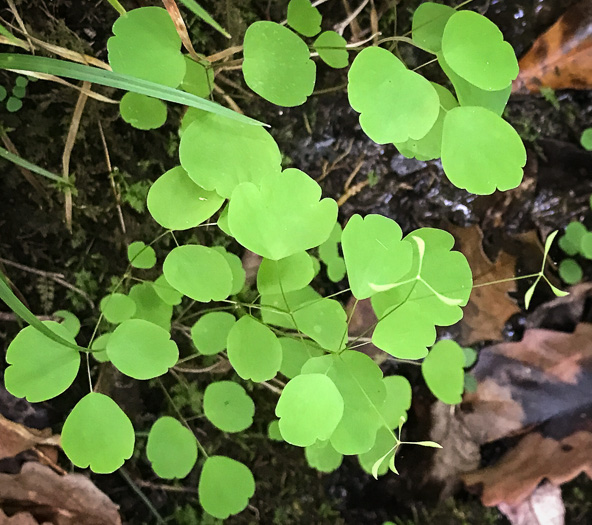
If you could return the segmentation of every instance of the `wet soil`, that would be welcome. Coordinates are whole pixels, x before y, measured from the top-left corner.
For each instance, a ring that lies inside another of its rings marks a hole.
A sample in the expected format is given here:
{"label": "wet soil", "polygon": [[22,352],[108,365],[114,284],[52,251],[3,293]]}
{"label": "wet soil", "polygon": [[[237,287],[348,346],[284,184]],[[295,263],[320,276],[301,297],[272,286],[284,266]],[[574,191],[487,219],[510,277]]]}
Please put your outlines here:
{"label": "wet soil", "polygon": [[[576,219],[592,227],[588,198],[592,192],[592,157],[577,145],[581,131],[592,124],[592,92],[557,92],[557,105],[540,96],[513,96],[504,114],[526,141],[529,153],[524,185],[502,195],[478,197],[450,185],[438,163],[404,159],[393,146],[376,146],[364,134],[342,88],[346,74],[319,68],[317,90],[338,89],[311,97],[301,108],[281,109],[228,88],[237,103],[268,124],[285,157],[285,165],[300,168],[319,181],[326,195],[339,199],[351,188],[366,182],[358,193],[352,192],[339,210],[342,222],[355,213],[379,213],[395,219],[406,233],[418,227],[479,224],[484,232],[487,250],[494,255],[513,234],[536,230],[542,237]],[[45,184],[42,193],[33,188],[13,166],[1,160],[0,258],[35,269],[63,274],[65,280],[82,289],[95,305],[126,267],[125,246],[134,239],[153,239],[161,232],[142,207],[149,182],[177,164],[179,108],[170,107],[167,125],[147,134],[128,127],[118,116],[117,107],[88,100],[70,165],[77,187],[72,234],[64,227],[63,193]],[[387,476],[377,482],[362,472],[350,457],[336,473],[323,477],[307,467],[301,450],[266,440],[266,422],[272,418],[273,402],[269,392],[257,389],[252,392],[259,412],[254,427],[232,440],[204,424],[202,431],[205,445],[214,452],[227,452],[252,466],[259,486],[250,508],[227,523],[302,524],[326,523],[377,524],[397,518],[397,524],[505,523],[496,511],[485,511],[474,497],[464,494],[434,510],[438,489],[422,484],[431,458],[426,450],[402,451],[400,462],[401,477]],[[14,115],[0,108],[2,127],[23,157],[58,173],[76,95],[72,90],[48,83],[30,83],[23,109]],[[106,59],[106,41],[116,14],[107,2],[39,1],[34,8],[23,0],[15,2],[31,32],[50,42]],[[470,5],[497,23],[520,57],[574,0],[476,0]],[[47,315],[66,305],[83,320],[82,334],[89,333],[97,318],[89,300],[43,276],[0,262],[0,267],[35,313]],[[195,495],[162,490],[145,462],[138,457],[127,466],[131,478],[145,482],[141,488],[163,515],[180,524],[208,523],[191,509],[196,506]],[[83,376],[70,391],[56,399],[33,407],[11,398],[0,389],[0,411],[12,419],[38,427],[51,426],[58,430],[66,414],[87,387]],[[117,376],[111,379],[115,395],[140,428],[147,428],[168,407],[158,384],[132,384]],[[237,36],[255,19],[282,20],[286,1],[226,2],[202,2]],[[122,477],[117,474],[92,478],[118,504],[127,523],[150,523],[151,515]],[[429,428],[430,396],[425,392],[414,366],[388,369],[408,376],[414,386],[414,405],[407,432],[409,439],[424,438]],[[208,53],[222,49],[230,43],[192,21],[189,25],[196,46]],[[98,124],[102,126],[119,193],[126,232],[120,225],[117,199],[113,193]],[[420,0],[401,0],[396,21],[399,35],[410,28],[409,16]],[[175,393],[175,382],[164,382],[178,401],[199,393],[211,377]],[[19,328],[16,322],[0,322],[0,338],[3,350]],[[326,20],[336,22],[344,18],[340,1],[323,5]],[[400,51],[412,67],[422,64],[426,57],[403,46]],[[423,70],[429,79],[443,81],[440,71],[430,65]],[[392,35],[393,16],[383,16],[380,29]],[[0,83],[10,88],[15,76],[1,73]],[[329,293],[337,291],[343,284],[319,283]],[[171,247],[168,237],[156,246],[160,254]],[[184,483],[184,487],[196,487],[195,472]],[[242,84],[241,75],[228,73],[228,78]],[[367,27],[370,19],[359,16],[360,27]],[[543,293],[534,297],[539,304],[549,298]],[[568,523],[585,523],[590,516],[584,516]],[[154,3],[135,0],[128,7]],[[4,8],[0,15],[12,21],[10,13]],[[379,12],[387,3],[376,1]],[[577,504],[572,512],[582,514]],[[590,264],[585,275],[592,277]]]}

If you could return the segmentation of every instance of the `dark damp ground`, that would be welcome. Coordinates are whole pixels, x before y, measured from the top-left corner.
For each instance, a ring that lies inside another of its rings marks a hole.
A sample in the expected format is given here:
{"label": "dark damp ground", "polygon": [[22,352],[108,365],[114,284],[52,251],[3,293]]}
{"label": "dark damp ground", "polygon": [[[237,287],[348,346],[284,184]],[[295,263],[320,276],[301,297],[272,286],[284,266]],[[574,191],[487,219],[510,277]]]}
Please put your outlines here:
{"label": "dark damp ground", "polygon": [[[404,159],[393,146],[376,146],[361,131],[343,88],[345,73],[318,68],[317,89],[331,92],[314,96],[301,108],[280,109],[225,85],[232,97],[253,116],[267,122],[285,157],[285,165],[298,167],[320,181],[325,194],[338,199],[347,192],[346,181],[350,189],[367,181],[367,185],[349,197],[339,210],[342,221],[355,213],[380,213],[396,219],[406,233],[421,226],[481,225],[488,252],[495,255],[512,235],[535,229],[542,237],[577,218],[592,227],[588,198],[592,192],[592,157],[577,145],[581,131],[592,124],[592,92],[565,91],[548,100],[541,96],[512,97],[505,115],[525,139],[529,153],[524,186],[502,195],[478,197],[453,187],[443,175],[440,163]],[[149,183],[177,163],[179,109],[169,105],[169,120],[163,128],[146,133],[132,129],[118,118],[117,107],[88,100],[70,164],[76,183],[72,234],[63,226],[63,194],[43,182],[41,192],[29,184],[14,166],[0,160],[0,258],[0,268],[12,281],[33,312],[44,315],[66,307],[83,320],[81,344],[94,325],[97,317],[88,300],[44,276],[10,266],[10,262],[45,271],[63,273],[64,279],[79,288],[96,304],[126,267],[125,246],[134,239],[153,240],[161,232],[145,211],[144,202]],[[252,393],[258,408],[254,427],[236,437],[223,436],[204,423],[202,441],[213,452],[227,453],[251,466],[259,486],[250,508],[227,523],[302,524],[380,524],[389,519],[398,524],[490,524],[507,523],[495,509],[484,509],[476,498],[465,493],[436,506],[439,488],[421,484],[431,457],[426,449],[403,450],[398,465],[402,476],[386,476],[377,481],[362,472],[351,457],[332,475],[320,475],[307,467],[301,450],[266,440],[266,423],[272,418],[274,398],[266,391],[255,388]],[[45,82],[30,83],[23,108],[13,115],[0,106],[2,128],[24,158],[60,174],[62,153],[77,95],[73,90]],[[106,59],[105,47],[116,12],[105,2],[65,0],[15,1],[29,31],[46,41]],[[520,57],[574,0],[475,0],[470,6],[494,20]],[[196,471],[183,482],[189,493],[161,491],[141,453],[125,466],[132,479],[144,481],[142,489],[162,515],[181,525],[212,524],[196,510]],[[146,429],[168,407],[157,384],[139,384],[108,373],[103,379],[115,399],[122,404],[138,428]],[[0,412],[35,427],[52,426],[58,431],[68,411],[87,388],[82,374],[71,390],[54,400],[32,407],[0,391]],[[259,19],[283,20],[287,1],[201,2],[238,37],[249,23]],[[116,474],[92,478],[120,507],[126,523],[151,523],[151,514],[123,478]],[[408,439],[424,439],[429,430],[430,397],[422,386],[416,368],[396,370],[414,383],[414,405],[406,431]],[[591,523],[591,482],[581,478],[564,489],[569,524]],[[188,18],[195,47],[207,54],[241,42],[239,37],[230,42]],[[382,17],[380,29],[387,35],[408,31],[411,14],[420,0],[401,0],[396,20],[391,11]],[[126,234],[122,230],[97,123],[101,123],[121,198]],[[207,378],[200,376],[200,387],[193,380],[187,388],[164,382],[180,405],[199,398]],[[345,18],[341,2],[333,0],[322,6],[326,27]],[[0,321],[0,339],[3,351],[18,329],[17,322]],[[427,58],[402,45],[399,50],[412,68],[424,62]],[[444,81],[436,67],[428,66],[423,71],[430,80]],[[16,471],[18,462],[0,461],[0,471]],[[0,83],[10,90],[15,76],[1,73]],[[338,290],[339,284],[318,283],[328,294]],[[156,246],[160,254],[170,248],[168,237]],[[129,9],[151,3],[136,0],[125,3]],[[241,75],[227,72],[227,78],[242,84]],[[359,16],[360,28],[369,27],[369,17]],[[211,241],[216,233],[200,230],[199,235]],[[12,22],[11,13],[3,7],[0,15]],[[534,297],[537,304],[549,298],[543,293]],[[375,1],[379,13],[388,2]],[[591,265],[583,269],[592,278]],[[118,94],[102,89],[106,96]]]}

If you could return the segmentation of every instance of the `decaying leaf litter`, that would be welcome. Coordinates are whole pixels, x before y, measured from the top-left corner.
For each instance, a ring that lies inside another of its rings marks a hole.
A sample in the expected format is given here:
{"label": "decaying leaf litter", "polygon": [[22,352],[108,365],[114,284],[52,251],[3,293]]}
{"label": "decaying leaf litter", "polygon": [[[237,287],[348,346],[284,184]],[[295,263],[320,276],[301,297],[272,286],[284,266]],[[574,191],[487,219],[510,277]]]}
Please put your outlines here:
{"label": "decaying leaf litter", "polygon": [[[356,130],[356,116],[347,107],[345,96],[339,93],[311,99],[309,107],[286,111],[276,119],[270,107],[258,109],[274,127],[276,137],[296,165],[319,177],[325,176],[322,184],[328,194],[342,200],[341,215],[344,219],[355,213],[381,213],[395,218],[406,232],[419,226],[438,226],[442,217],[459,227],[479,225],[484,234],[484,249],[488,259],[495,262],[504,257],[509,237],[534,231],[542,238],[575,217],[586,218],[587,198],[592,190],[585,176],[590,165],[590,156],[564,142],[576,144],[576,131],[590,114],[590,101],[588,92],[558,93],[559,110],[542,98],[518,98],[510,103],[509,116],[534,142],[525,184],[509,195],[486,197],[475,197],[455,189],[443,179],[439,164],[405,160],[392,149],[372,145]],[[118,274],[109,258],[87,258],[82,264],[76,261],[72,246],[62,238],[58,205],[43,212],[18,195],[18,182],[6,183],[23,209],[31,209],[32,223],[22,225],[16,216],[7,216],[6,229],[24,241],[15,246],[2,244],[4,258],[50,270],[66,268],[66,275],[76,283],[84,281],[84,269],[101,269],[101,275]],[[82,198],[87,211],[79,215],[78,241],[91,254],[99,247],[98,252],[108,253],[124,237],[118,234],[115,242],[107,232],[120,230],[115,211],[113,196],[100,197],[102,185],[88,176],[93,165],[97,174],[104,174],[104,150],[83,147],[77,170],[89,191]],[[554,21],[570,2],[536,2],[538,3],[498,2],[490,5],[487,14],[498,22],[519,53],[529,47],[535,36]],[[328,493],[342,498],[343,514],[348,520],[379,520],[367,498],[356,501],[356,495],[405,482],[404,478],[374,483],[364,477],[355,464],[329,477]],[[138,178],[162,173],[171,162],[165,146],[170,137],[158,131],[148,145],[92,105],[87,110],[91,116],[100,111],[108,126],[106,133],[112,158],[127,160],[127,173],[137,173],[133,156],[117,144],[120,132],[146,160],[154,157],[154,145],[160,142],[162,149],[157,157],[160,164],[146,165]],[[59,288],[52,293],[44,281],[33,284],[27,274],[17,275],[10,271],[26,297],[40,297],[39,304],[33,311],[52,313],[45,303],[56,301],[64,291]],[[119,376],[107,382],[110,389],[120,389],[138,416],[160,395],[158,391],[140,395],[138,387]],[[29,144],[39,142],[43,131],[24,130],[17,143],[24,157],[39,160],[47,151]],[[51,97],[71,107],[76,101],[69,90],[55,91],[46,100],[46,123],[51,123],[56,110]],[[135,234],[149,229],[145,221],[124,204],[128,226]],[[518,260],[517,272],[530,273],[530,262],[538,255],[533,248],[523,248]],[[505,335],[519,339],[523,331],[523,313],[514,312],[513,322],[505,328]],[[56,238],[53,249],[41,248],[32,234],[36,227],[49,239]],[[76,144],[80,147],[87,135],[100,145],[97,128],[82,125],[83,131]],[[66,13],[68,27],[74,29],[81,26],[68,5],[54,14]],[[514,310],[519,307],[526,287],[525,282],[517,281]],[[123,483],[120,479],[104,481],[105,489],[120,491]],[[161,501],[171,495],[148,487],[152,497]],[[549,299],[548,290],[541,289],[534,298],[537,304]],[[128,497],[127,512],[139,505],[132,494]],[[499,320],[495,332],[484,339],[499,340]],[[380,519],[392,518],[394,510],[379,513]],[[394,506],[392,493],[385,491],[385,501]],[[103,22],[95,19],[98,42]],[[8,120],[18,129],[20,116]],[[327,88],[338,83],[332,78],[326,78]],[[485,9],[487,2],[475,2],[475,6]],[[57,161],[62,152],[56,146],[54,155]],[[512,309],[512,297],[508,296],[508,310]],[[335,285],[327,284],[327,291],[333,291]],[[86,228],[91,234],[80,233]],[[37,141],[27,140],[37,135]],[[102,297],[95,289],[94,296]],[[312,132],[308,134],[306,121]],[[112,267],[106,271],[107,261]]]}

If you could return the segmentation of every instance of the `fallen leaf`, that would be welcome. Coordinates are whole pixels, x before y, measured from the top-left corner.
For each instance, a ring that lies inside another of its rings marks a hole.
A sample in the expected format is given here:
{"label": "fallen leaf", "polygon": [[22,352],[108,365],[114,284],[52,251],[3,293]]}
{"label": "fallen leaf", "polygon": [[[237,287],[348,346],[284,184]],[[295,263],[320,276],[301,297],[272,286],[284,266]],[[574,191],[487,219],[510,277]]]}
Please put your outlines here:
{"label": "fallen leaf", "polygon": [[501,339],[505,322],[512,315],[520,311],[515,301],[509,297],[508,293],[516,289],[514,281],[492,285],[479,286],[490,282],[513,278],[515,274],[515,258],[507,253],[502,251],[495,262],[490,261],[483,250],[483,233],[477,225],[466,228],[451,227],[450,231],[458,241],[458,248],[466,257],[473,273],[474,286],[468,305],[463,309],[464,313],[461,325],[461,332],[459,343],[469,345],[477,341]]}
{"label": "fallen leaf", "polygon": [[22,452],[40,445],[44,445],[59,446],[59,435],[52,436],[51,429],[40,430],[32,429],[18,423],[13,422],[5,418],[0,413],[0,459],[13,457]]}
{"label": "fallen leaf", "polygon": [[583,0],[569,9],[550,29],[536,40],[532,48],[519,62],[520,72],[512,87],[513,92],[523,92],[538,93],[541,87],[556,89],[592,89],[592,3],[588,0]]}
{"label": "fallen leaf", "polygon": [[51,469],[36,462],[29,462],[24,464],[19,474],[0,474],[0,509],[10,507],[10,513],[18,516],[22,513],[29,513],[34,516],[36,521],[25,521],[25,517],[13,523],[17,525],[27,525],[48,522],[54,525],[122,525],[117,506],[86,477],[80,474],[58,475]]}
{"label": "fallen leaf", "polygon": [[523,502],[517,505],[511,505],[504,503],[499,505],[500,510],[510,521],[512,525],[563,525],[565,516],[565,507],[563,502],[560,488],[547,482],[545,482],[536,488],[532,494]]}

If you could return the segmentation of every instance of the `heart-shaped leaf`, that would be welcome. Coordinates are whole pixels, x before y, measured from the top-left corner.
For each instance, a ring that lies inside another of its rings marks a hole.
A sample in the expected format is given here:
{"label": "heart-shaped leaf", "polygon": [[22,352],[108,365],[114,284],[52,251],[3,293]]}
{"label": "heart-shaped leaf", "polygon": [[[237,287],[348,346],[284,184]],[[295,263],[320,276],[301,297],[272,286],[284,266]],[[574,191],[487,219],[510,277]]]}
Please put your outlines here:
{"label": "heart-shaped leaf", "polygon": [[164,374],[177,362],[179,353],[176,343],[170,339],[169,332],[154,324],[140,319],[131,319],[124,322],[117,327],[111,335],[107,343],[107,354],[110,360],[117,369],[124,374],[137,379],[150,379]]}
{"label": "heart-shaped leaf", "polygon": [[208,384],[204,393],[203,404],[204,414],[212,424],[221,430],[228,433],[240,432],[250,427],[253,422],[253,418],[255,411],[255,405],[242,386],[232,381],[220,381]]}
{"label": "heart-shaped leaf", "polygon": [[402,241],[402,230],[394,220],[378,215],[369,215],[364,218],[357,214],[351,217],[343,231],[341,240],[350,287],[354,296],[359,300],[368,298],[380,291],[384,291],[390,286],[394,286],[402,276],[410,271],[412,260],[412,247],[410,243]]}
{"label": "heart-shaped leaf", "polygon": [[231,314],[227,312],[209,312],[198,319],[191,329],[191,336],[194,343],[199,352],[204,355],[213,355],[226,349],[228,336],[229,332],[236,322],[236,318]]}
{"label": "heart-shaped leaf", "polygon": [[256,93],[268,101],[280,106],[291,107],[303,104],[314,89],[316,73],[316,65],[310,58],[310,51],[303,40],[287,28],[274,22],[266,21],[258,21],[249,26],[245,34],[244,43],[244,52],[243,73],[246,84]]}
{"label": "heart-shaped leaf", "polygon": [[461,402],[464,388],[464,373],[465,357],[462,348],[455,342],[451,340],[439,340],[432,348],[427,356],[422,363],[422,373],[427,385],[433,394],[441,401],[447,404],[457,404]]}
{"label": "heart-shaped leaf", "polygon": [[430,82],[416,72],[408,70],[404,64],[390,52],[379,47],[371,46],[359,53],[352,65],[349,72],[348,94],[350,103],[353,109],[360,113],[360,124],[365,133],[376,143],[381,144],[404,142],[410,139],[421,139],[431,130],[439,114],[440,106],[438,94]]}
{"label": "heart-shaped leaf", "polygon": [[263,178],[281,172],[281,155],[274,139],[263,127],[234,122],[209,112],[196,111],[194,119],[184,130],[180,142],[179,153],[181,164],[193,181],[205,190],[216,191],[221,197],[230,198],[235,187],[244,182],[251,182],[258,185]]}
{"label": "heart-shaped leaf", "polygon": [[[24,398],[33,403],[44,401],[57,396],[66,390],[72,383],[76,377],[80,364],[80,354],[77,350],[54,341],[40,332],[31,325],[21,330],[8,347],[6,354],[6,361],[9,365],[4,374],[4,383],[7,390],[16,397]],[[67,328],[54,321],[44,321],[43,325],[67,341],[75,344],[74,338]]]}
{"label": "heart-shaped leaf", "polygon": [[191,431],[177,420],[171,417],[166,416],[158,419],[150,430],[146,446],[146,453],[154,471],[158,476],[164,479],[181,479],[186,477],[192,469],[196,462],[198,454],[196,438]]}
{"label": "heart-shaped leaf", "polygon": [[331,199],[321,199],[321,189],[317,182],[298,169],[287,169],[279,175],[267,177],[261,181],[259,187],[252,183],[243,183],[236,188],[232,195],[229,208],[228,221],[229,227],[236,240],[248,249],[268,259],[279,260],[294,254],[317,246],[327,240],[336,222],[337,216],[337,203]]}
{"label": "heart-shaped leaf", "polygon": [[251,471],[242,463],[224,456],[209,456],[205,462],[200,477],[198,488],[199,501],[204,510],[209,514],[219,519],[227,519],[230,515],[240,513],[248,504],[255,491],[255,482]]}
{"label": "heart-shaped leaf", "polygon": [[479,195],[490,194],[497,189],[504,191],[515,188],[521,183],[523,176],[523,168],[526,163],[526,151],[521,138],[512,126],[490,110],[480,107],[458,107],[449,111],[444,120],[442,136],[442,163],[445,174],[455,186]]}
{"label": "heart-shaped leaf", "polygon": [[148,193],[147,202],[148,209],[153,218],[163,227],[172,230],[183,230],[195,227],[211,217],[222,205],[225,200],[215,192],[205,190],[194,182],[187,174],[183,168],[179,166],[172,169],[163,174],[151,187]]}
{"label": "heart-shaped leaf", "polygon": [[507,88],[518,75],[519,71],[517,59],[511,45],[503,40],[503,35],[497,26],[481,14],[471,11],[458,11],[447,21],[442,38],[442,54],[447,63],[454,72],[470,83],[481,89],[489,91],[498,91]]}
{"label": "heart-shaped leaf", "polygon": [[232,272],[224,256],[212,248],[198,245],[185,245],[174,248],[165,259],[163,267],[163,272],[168,282],[176,289],[185,295],[197,301],[204,302],[223,300],[229,296],[232,288],[233,279]]}
{"label": "heart-shaped leaf", "polygon": [[88,394],[79,401],[66,419],[61,433],[61,445],[65,453],[73,464],[80,468],[89,468],[96,473],[105,474],[113,472],[122,466],[124,462],[132,456],[134,450],[135,436],[134,429],[130,420],[112,399],[102,394],[93,392]]}
{"label": "heart-shaped leaf", "polygon": [[265,381],[275,377],[280,368],[282,357],[281,346],[276,336],[268,327],[251,317],[245,316],[234,324],[229,333],[227,341],[227,347],[228,359],[239,376],[244,379],[250,379],[255,382]]}
{"label": "heart-shaped leaf", "polygon": [[287,11],[287,21],[289,26],[299,33],[308,37],[312,37],[319,33],[321,29],[321,25],[322,17],[317,8],[312,6],[310,0],[290,0]]}
{"label": "heart-shaped leaf", "polygon": [[318,373],[312,373],[303,375],[299,375],[289,381],[284,388],[276,407],[275,414],[280,418],[279,423],[280,432],[284,440],[291,444],[302,447],[310,446],[318,440],[325,441],[329,439],[342,418],[344,410],[344,400],[334,382],[327,375]]}

